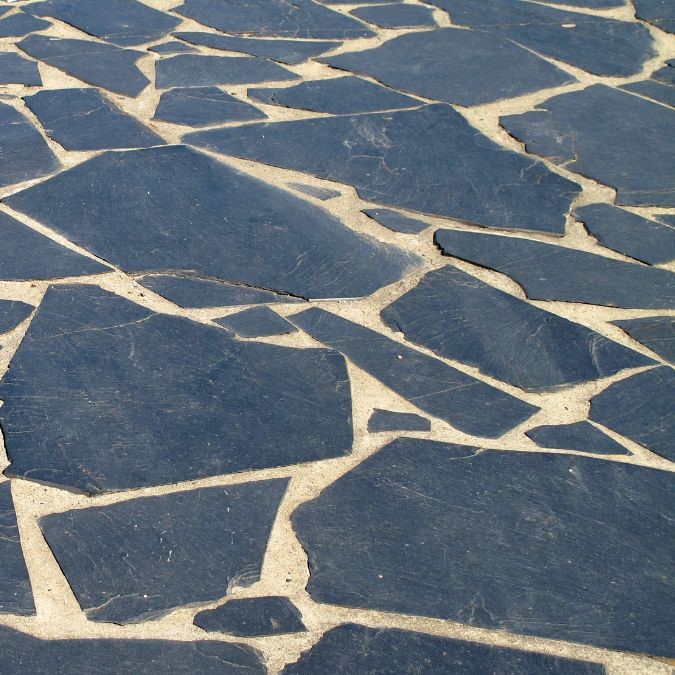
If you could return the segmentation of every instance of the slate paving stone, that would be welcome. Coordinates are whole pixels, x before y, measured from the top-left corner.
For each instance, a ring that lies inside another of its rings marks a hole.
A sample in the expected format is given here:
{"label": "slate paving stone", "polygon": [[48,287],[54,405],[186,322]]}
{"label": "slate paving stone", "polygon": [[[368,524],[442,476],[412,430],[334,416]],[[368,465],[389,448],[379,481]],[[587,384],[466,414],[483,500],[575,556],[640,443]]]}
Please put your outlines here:
{"label": "slate paving stone", "polygon": [[236,340],[227,330],[157,313],[94,286],[67,285],[50,287],[0,385],[2,427],[11,464],[5,473],[92,494],[165,484],[245,470],[286,465],[349,454],[352,442],[351,401],[348,376],[343,356],[326,349],[297,349]]}
{"label": "slate paving stone", "polygon": [[471,642],[440,637],[396,629],[372,628],[355,624],[343,624],[324,633],[319,642],[301,656],[298,661],[283,668],[282,675],[315,675],[332,672],[359,673],[371,675],[431,675],[435,673],[521,675],[525,673],[550,674],[585,674],[602,675],[606,670],[599,664]]}
{"label": "slate paving stone", "polygon": [[369,50],[340,54],[319,59],[333,67],[371,76],[386,85],[423,97],[470,106],[512,97],[573,82],[575,78],[531,52],[496,34],[452,28],[443,28],[430,32],[416,32],[397,37]]}
{"label": "slate paving stone", "polygon": [[539,104],[535,110],[523,114],[500,117],[500,123],[512,136],[524,142],[527,151],[546,158],[559,165],[617,189],[616,204],[637,205],[675,206],[675,111],[627,92],[598,84],[582,90],[559,95]]}
{"label": "slate paving stone", "polygon": [[654,41],[646,27],[636,22],[622,21],[565,10],[519,0],[430,0],[431,4],[438,6],[449,13],[453,23],[495,33],[539,54],[564,62],[593,74],[603,76],[627,76],[639,73],[646,61],[656,55]]}
{"label": "slate paving stone", "polygon": [[0,21],[0,38],[13,37],[21,37],[33,32],[44,30],[52,24],[50,22],[37,18],[23,12],[18,12]]}
{"label": "slate paving stone", "polygon": [[292,324],[266,306],[258,306],[213,321],[242,337],[250,338],[279,335],[295,332],[297,328]]}
{"label": "slate paving stone", "polygon": [[415,110],[245,125],[232,129],[220,129],[188,134],[182,140],[217,152],[310,173],[322,178],[355,186],[361,199],[430,214],[457,218],[489,227],[563,233],[566,213],[580,190],[578,185],[552,172],[543,164],[499,146],[481,134],[450,106],[437,104]]}
{"label": "slate paving stone", "polygon": [[10,331],[27,318],[34,311],[35,307],[19,301],[5,300],[0,300],[0,334]]}
{"label": "slate paving stone", "polygon": [[618,326],[633,338],[644,345],[663,358],[675,364],[675,317],[669,316],[655,316],[633,319],[623,319],[610,322]]}
{"label": "slate paving stone", "polygon": [[653,73],[651,77],[655,80],[663,83],[669,85],[675,85],[675,67],[673,67],[674,63],[672,61],[667,63],[667,65],[657,70]]}
{"label": "slate paving stone", "polygon": [[436,359],[369,329],[318,308],[312,308],[288,317],[293,323],[319,341],[341,352],[357,366],[424,411],[442,419],[461,431],[482,437],[497,438],[533,415],[537,408],[464,373]]}
{"label": "slate paving stone", "polygon": [[298,108],[318,112],[329,113],[337,115],[416,107],[423,106],[424,102],[393,91],[357,77],[347,76],[338,78],[308,81],[286,88],[253,88],[248,90],[248,97],[264,103],[292,108]]}
{"label": "slate paving stone", "polygon": [[125,49],[99,42],[71,39],[59,39],[49,36],[31,35],[17,44],[19,48],[29,55],[71,75],[88,84],[101,87],[110,91],[135,98],[150,82],[135,64],[143,56],[143,52]]}
{"label": "slate paving stone", "polygon": [[104,154],[6,199],[5,203],[25,213],[128,272],[184,271],[207,280],[233,282],[308,298],[350,298],[364,296],[398,279],[421,263],[418,257],[350,230],[324,209],[243,173],[183,145]]}
{"label": "slate paving stone", "polygon": [[605,337],[579,324],[536,307],[507,293],[503,292],[451,265],[427,273],[416,286],[384,309],[380,315],[386,325],[403,333],[408,341],[426,347],[441,356],[476,367],[483,373],[528,391],[544,391],[613,375],[624,369],[654,364],[652,360]]}
{"label": "slate paving stone", "polygon": [[663,30],[671,33],[675,33],[675,8],[670,0],[633,0],[633,4],[635,8],[636,17],[645,20]]}
{"label": "slate paving stone", "polygon": [[300,612],[287,597],[279,596],[270,596],[268,597],[233,599],[214,609],[200,612],[194,617],[194,624],[208,632],[220,632],[243,637],[255,637],[275,635],[306,631]]}
{"label": "slate paving stone", "polygon": [[430,224],[421,220],[412,218],[388,209],[366,209],[362,212],[385,227],[391,230],[404,233],[417,234],[430,227]]}
{"label": "slate paving stone", "polygon": [[206,126],[237,121],[247,121],[267,118],[265,114],[254,106],[222,91],[216,87],[189,87],[171,89],[162,93],[154,115],[154,119],[195,127]]}
{"label": "slate paving stone", "polygon": [[182,54],[156,61],[156,88],[163,89],[179,86],[205,86],[221,84],[238,84],[299,79],[298,75],[271,61],[263,58],[246,56],[234,57],[187,54]]}
{"label": "slate paving stone", "polygon": [[276,479],[219,487],[198,489],[152,497],[141,497],[112,505],[74,510],[43,517],[37,522],[88,620],[126,624],[157,618],[180,606],[213,601],[225,595],[232,585],[250,585],[258,580],[269,536],[278,506],[288,485],[288,479]]}
{"label": "slate paving stone", "polygon": [[602,245],[648,264],[662,264],[675,259],[675,228],[640,216],[608,204],[598,203],[588,205],[575,209],[574,215],[598,241]]}
{"label": "slate paving stone", "polygon": [[286,186],[323,201],[326,201],[338,197],[342,195],[341,191],[293,182],[289,182]]}
{"label": "slate paving stone", "polygon": [[375,408],[368,422],[368,432],[403,431],[422,431],[426,432],[431,430],[431,423],[428,419],[416,414],[390,411]]}
{"label": "slate paving stone", "polygon": [[620,88],[622,89],[670,106],[675,108],[675,87],[659,82],[652,80],[646,80],[635,82],[624,85]]}
{"label": "slate paving stone", "polygon": [[537,0],[540,2],[568,6],[593,9],[609,9],[617,7],[621,7],[625,5],[625,0]]}
{"label": "slate paving stone", "polygon": [[2,52],[0,55],[0,84],[19,84],[29,86],[40,86],[42,82],[37,64],[13,52]]}
{"label": "slate paving stone", "polygon": [[524,433],[542,448],[550,448],[572,450],[601,454],[618,454],[627,455],[631,454],[628,450],[599,429],[586,421],[581,421],[575,423],[559,425],[543,425],[529,430]]}
{"label": "slate paving stone", "polygon": [[126,114],[96,89],[90,88],[74,89],[42,90],[31,96],[24,97],[27,106],[35,114],[48,136],[54,140],[67,150],[92,150],[143,147],[163,145],[166,141],[132,117]]}
{"label": "slate paving stone", "polygon": [[267,671],[259,653],[247,645],[218,641],[199,641],[195,642],[160,640],[122,639],[77,639],[43,640],[4,626],[0,626],[0,645],[3,655],[3,672],[9,675],[20,675],[27,672],[37,675],[76,675],[90,671],[94,662],[97,675],[138,675],[164,675],[167,671],[167,664],[171,664],[171,675],[192,675],[196,673],[211,673],[221,675],[264,675]]}
{"label": "slate paving stone", "polygon": [[609,258],[584,251],[517,237],[510,237],[444,229],[435,232],[435,242],[443,253],[508,275],[522,287],[528,298],[535,300],[557,300],[629,308],[660,309],[675,307],[675,275],[669,271]]}
{"label": "slate paving stone", "polygon": [[188,53],[194,53],[198,51],[189,45],[177,40],[172,40],[148,48],[148,50],[159,54]]}
{"label": "slate paving stone", "polygon": [[350,12],[354,16],[374,25],[385,28],[398,28],[424,26],[436,26],[432,9],[421,5],[399,4],[386,4],[369,7],[361,7]]}
{"label": "slate paving stone", "polygon": [[668,366],[661,366],[638,374],[610,385],[607,389],[591,399],[590,419],[628,438],[671,461],[675,461],[675,420],[672,403],[675,399],[675,370]]}
{"label": "slate paving stone", "polygon": [[394,441],[326,488],[317,498],[298,507],[291,518],[294,529],[309,558],[310,578],[307,589],[316,602],[441,618],[474,626],[669,657],[675,652],[673,631],[675,590],[669,580],[675,539],[671,473],[597,458],[561,454],[501,451],[407,438]]}

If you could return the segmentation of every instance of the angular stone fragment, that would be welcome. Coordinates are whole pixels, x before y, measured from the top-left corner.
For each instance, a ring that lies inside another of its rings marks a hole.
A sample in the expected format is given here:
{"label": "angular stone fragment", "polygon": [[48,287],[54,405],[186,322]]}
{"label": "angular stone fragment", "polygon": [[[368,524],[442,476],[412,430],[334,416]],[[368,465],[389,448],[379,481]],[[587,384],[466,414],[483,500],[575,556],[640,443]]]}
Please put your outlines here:
{"label": "angular stone fragment", "polygon": [[332,189],[319,187],[312,185],[303,184],[294,182],[290,182],[286,184],[293,189],[323,201],[326,201],[341,196],[342,192]]}
{"label": "angular stone fragment", "polygon": [[527,151],[545,157],[553,162],[617,189],[616,204],[639,205],[675,206],[675,111],[625,91],[598,84],[582,90],[559,95],[540,103],[534,111],[500,118],[500,123],[511,135],[524,142]]}
{"label": "angular stone fragment", "polygon": [[443,362],[390,339],[383,335],[318,308],[312,308],[291,316],[290,320],[317,340],[338,350],[358,366],[422,410],[443,419],[459,430],[473,435],[491,438],[499,437],[531,416],[537,408],[447,365]]}
{"label": "angular stone fragment", "polygon": [[580,189],[578,185],[552,172],[543,164],[499,146],[482,135],[449,105],[437,104],[414,110],[259,124],[192,133],[185,136],[184,141],[218,152],[310,173],[322,178],[355,186],[361,199],[436,215],[457,218],[490,227],[560,233],[564,231],[565,215]]}
{"label": "angular stone fragment", "polygon": [[575,423],[559,425],[543,425],[529,430],[524,433],[542,448],[550,448],[572,450],[601,454],[630,454],[628,450],[593,425],[586,421],[581,421]]}
{"label": "angular stone fragment", "polygon": [[398,28],[422,26],[436,26],[432,9],[421,5],[403,4],[398,3],[361,7],[350,12],[354,16],[375,25],[385,28]]}
{"label": "angular stone fragment", "polygon": [[508,275],[523,288],[528,298],[536,300],[558,300],[630,308],[658,309],[675,307],[675,275],[669,271],[617,260],[571,248],[520,238],[453,230],[442,229],[435,232],[435,242],[445,255],[453,256]]}
{"label": "angular stone fragment", "polygon": [[4,300],[0,300],[0,334],[10,331],[23,321],[34,311],[35,307],[19,301]]}
{"label": "angular stone fragment", "polygon": [[283,668],[282,675],[314,675],[339,672],[383,675],[393,673],[411,673],[429,675],[433,673],[492,673],[502,675],[522,675],[526,673],[536,673],[540,675],[601,675],[606,672],[603,665],[491,645],[452,639],[394,629],[371,628],[355,624],[343,624],[325,633],[319,641],[296,662]]}
{"label": "angular stone fragment", "polygon": [[256,637],[283,634],[306,631],[300,612],[287,597],[279,596],[269,596],[267,597],[233,599],[214,609],[200,612],[194,617],[194,624],[208,632],[219,632],[244,637]]}
{"label": "angular stone fragment", "polygon": [[0,417],[11,464],[6,474],[79,490],[91,494],[158,485],[240,471],[305,462],[348,454],[352,444],[351,405],[348,376],[343,357],[326,349],[297,349],[235,340],[227,331],[181,318],[161,315],[93,286],[51,286],[0,385]]}
{"label": "angular stone fragment", "polygon": [[387,209],[366,209],[362,212],[388,229],[398,232],[416,234],[430,227],[430,224],[424,221],[408,217],[395,211]]}
{"label": "angular stone fragment", "polygon": [[626,0],[537,0],[540,2],[577,7],[583,7],[591,9],[607,9],[624,6]]}
{"label": "angular stone fragment", "polygon": [[134,118],[123,112],[95,88],[77,89],[43,90],[24,98],[28,107],[36,116],[48,135],[67,150],[90,150],[143,147],[165,144],[163,139]]}
{"label": "angular stone fragment", "polygon": [[298,330],[295,326],[266,306],[260,306],[213,320],[241,337],[250,338],[287,334]]}
{"label": "angular stone fragment", "polygon": [[412,413],[406,413],[383,410],[375,408],[368,422],[368,432],[403,431],[431,431],[431,423],[428,419]]}
{"label": "angular stone fragment", "polygon": [[40,86],[42,83],[37,64],[34,62],[24,58],[17,53],[9,52],[0,52],[0,84],[19,84],[29,86]]}
{"label": "angular stone fragment", "polygon": [[645,20],[663,30],[671,33],[675,33],[675,8],[670,0],[632,0],[636,11],[636,17]]}
{"label": "angular stone fragment", "polygon": [[665,66],[652,73],[652,79],[668,85],[675,85],[675,59],[674,59],[667,62]]}
{"label": "angular stone fragment", "polygon": [[11,37],[17,37],[24,36],[30,33],[43,30],[50,26],[50,22],[39,19],[23,12],[18,12],[0,21],[0,38]]}
{"label": "angular stone fragment", "polygon": [[675,364],[675,316],[654,316],[634,319],[624,319],[611,322],[621,328],[633,338],[663,358]]}
{"label": "angular stone fragment", "polygon": [[628,91],[664,104],[675,107],[675,87],[664,83],[653,80],[642,80],[644,81],[635,82],[624,85],[621,88]]}
{"label": "angular stone fragment", "polygon": [[671,629],[675,616],[675,591],[669,577],[675,548],[675,514],[672,497],[673,473],[590,457],[548,453],[499,451],[409,438],[398,439],[330,485],[317,498],[298,507],[292,517],[293,527],[309,558],[310,576],[308,591],[316,602],[435,617],[474,626],[670,657],[675,653],[675,637]]}
{"label": "angular stone fragment", "polygon": [[149,47],[148,50],[159,54],[190,53],[193,53],[197,51],[195,48],[177,40],[170,40],[170,41]]}

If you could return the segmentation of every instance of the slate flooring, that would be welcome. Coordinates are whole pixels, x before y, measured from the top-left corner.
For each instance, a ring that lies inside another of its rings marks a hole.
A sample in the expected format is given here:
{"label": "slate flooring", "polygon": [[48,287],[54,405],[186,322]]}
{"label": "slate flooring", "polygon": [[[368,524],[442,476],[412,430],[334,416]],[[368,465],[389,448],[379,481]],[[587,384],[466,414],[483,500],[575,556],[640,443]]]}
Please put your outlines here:
{"label": "slate flooring", "polygon": [[675,2],[665,0],[0,0],[0,673],[48,675],[167,673],[350,675],[672,675],[675,657]]}

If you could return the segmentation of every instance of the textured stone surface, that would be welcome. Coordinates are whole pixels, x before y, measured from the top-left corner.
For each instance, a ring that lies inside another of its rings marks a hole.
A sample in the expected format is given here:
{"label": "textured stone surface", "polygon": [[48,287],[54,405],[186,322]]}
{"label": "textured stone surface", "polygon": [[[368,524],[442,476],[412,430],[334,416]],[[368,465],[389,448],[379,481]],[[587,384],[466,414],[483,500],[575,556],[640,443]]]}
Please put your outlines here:
{"label": "textured stone surface", "polygon": [[24,36],[32,32],[44,30],[50,26],[50,22],[32,16],[23,12],[18,12],[0,21],[0,38],[11,37],[17,37]]}
{"label": "textured stone surface", "polygon": [[31,305],[18,301],[4,300],[0,300],[0,334],[11,330],[28,317],[36,308]]}
{"label": "textured stone surface", "polygon": [[412,218],[388,209],[366,209],[362,212],[368,216],[387,228],[397,232],[416,234],[431,226],[430,224],[421,220]]}
{"label": "textured stone surface", "polygon": [[28,86],[38,86],[42,84],[41,78],[36,63],[25,58],[15,53],[8,52],[4,52],[0,54],[0,84],[20,84]]}
{"label": "textured stone surface", "polygon": [[542,448],[566,449],[599,454],[630,454],[627,449],[615,441],[596,427],[586,421],[560,425],[544,425],[525,431],[526,435]]}
{"label": "textured stone surface", "polygon": [[297,330],[295,326],[266,306],[258,306],[214,321],[242,337],[249,338],[286,334]]}
{"label": "textured stone surface", "polygon": [[431,431],[431,421],[414,413],[404,413],[378,409],[375,408],[368,422],[368,432],[381,432],[398,430],[405,431]]}
{"label": "textured stone surface", "polygon": [[649,22],[665,31],[675,34],[675,9],[669,0],[633,0],[637,17]]}
{"label": "textured stone surface", "polygon": [[375,25],[386,28],[397,28],[423,26],[435,26],[432,9],[421,5],[397,4],[386,4],[370,7],[363,7],[350,11],[352,15]]}
{"label": "textured stone surface", "polygon": [[641,343],[666,360],[675,363],[675,316],[654,316],[634,319],[624,319],[611,322],[618,326],[636,340]]}

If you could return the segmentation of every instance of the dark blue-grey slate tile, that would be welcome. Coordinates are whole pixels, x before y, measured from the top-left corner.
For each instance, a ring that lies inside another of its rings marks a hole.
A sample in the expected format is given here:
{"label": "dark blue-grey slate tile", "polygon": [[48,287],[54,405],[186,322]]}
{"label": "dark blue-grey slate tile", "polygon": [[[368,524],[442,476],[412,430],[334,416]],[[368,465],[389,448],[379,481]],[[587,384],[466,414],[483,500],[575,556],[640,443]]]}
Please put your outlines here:
{"label": "dark blue-grey slate tile", "polygon": [[375,408],[368,422],[368,432],[374,432],[397,431],[421,431],[425,432],[431,430],[431,423],[428,419],[413,413],[406,413],[384,410]]}
{"label": "dark blue-grey slate tile", "polygon": [[528,298],[535,300],[557,300],[627,308],[666,309],[675,307],[675,276],[672,272],[643,265],[614,259],[580,250],[522,238],[442,229],[434,234],[435,243],[443,253],[508,275],[523,288]]}
{"label": "dark blue-grey slate tile", "polygon": [[353,185],[362,199],[430,214],[457,218],[489,227],[563,233],[566,213],[580,190],[578,185],[550,171],[544,164],[499,146],[473,128],[464,117],[447,105],[437,104],[414,110],[266,123],[192,133],[183,137],[184,141],[222,153],[315,174],[322,178]]}
{"label": "dark blue-grey slate tile", "polygon": [[310,58],[321,54],[340,46],[342,42],[332,41],[312,41],[250,38],[202,32],[176,32],[174,36],[189,43],[201,46],[228,51],[241,52],[291,65],[303,62]]}
{"label": "dark blue-grey slate tile", "polygon": [[670,106],[675,108],[675,87],[664,83],[652,80],[642,80],[644,81],[635,82],[624,85],[621,88],[625,90]]}
{"label": "dark blue-grey slate tile", "polygon": [[675,259],[675,228],[640,216],[608,204],[598,203],[575,208],[574,215],[598,241],[602,245],[648,264],[662,264]]}
{"label": "dark blue-grey slate tile", "polygon": [[427,348],[441,356],[476,367],[483,373],[528,391],[545,391],[613,375],[624,369],[654,364],[652,360],[589,329],[497,289],[455,267],[449,265],[427,273],[416,286],[384,309],[380,316],[390,328],[403,332],[407,340]]}
{"label": "dark blue-grey slate tile", "polygon": [[295,332],[297,328],[292,324],[272,310],[265,306],[257,306],[213,321],[242,337],[250,338],[279,335]]}
{"label": "dark blue-grey slate tile", "polygon": [[233,599],[214,609],[200,612],[194,617],[194,624],[208,632],[220,632],[242,637],[257,637],[292,633],[306,631],[300,612],[288,598],[281,596]]}
{"label": "dark blue-grey slate tile", "polygon": [[288,182],[287,186],[293,189],[313,197],[322,201],[326,201],[343,195],[340,191],[321,187],[293,182]]}
{"label": "dark blue-grey slate tile", "polygon": [[521,400],[503,392],[436,359],[369,329],[318,308],[312,308],[288,317],[293,323],[319,341],[338,350],[358,366],[420,409],[444,420],[461,431],[478,436],[492,438],[499,437],[533,415],[539,409]]}
{"label": "dark blue-grey slate tile", "polygon": [[74,89],[42,90],[31,96],[24,97],[28,108],[35,114],[47,135],[67,150],[93,150],[142,147],[162,145],[166,142],[147,127],[122,111],[98,90],[91,88]]}
{"label": "dark blue-grey slate tile", "polygon": [[675,316],[654,316],[632,319],[623,319],[610,322],[618,326],[633,338],[663,358],[675,364]]}
{"label": "dark blue-grey slate tile", "polygon": [[625,0],[537,0],[540,2],[567,6],[592,9],[608,9],[625,6]]}
{"label": "dark blue-grey slate tile", "polygon": [[267,118],[265,114],[254,106],[220,90],[216,87],[188,87],[171,89],[162,93],[154,115],[154,119],[195,127],[206,126],[236,121],[247,121]]}
{"label": "dark blue-grey slate tile", "polygon": [[18,47],[29,55],[67,73],[91,85],[98,86],[113,92],[132,97],[137,96],[150,82],[135,64],[144,54],[142,52],[125,49],[99,42],[71,39],[60,39],[43,35],[31,35],[18,43]]}
{"label": "dark blue-grey slate tile", "polygon": [[559,425],[543,425],[529,430],[524,433],[542,448],[550,448],[572,450],[600,454],[621,454],[626,455],[631,453],[625,448],[595,426],[586,421],[581,421],[575,423]]}
{"label": "dark blue-grey slate tile", "polygon": [[591,399],[590,419],[628,438],[671,461],[675,461],[675,414],[672,409],[675,399],[675,370],[668,366],[662,366],[638,374],[610,385],[607,389]]}
{"label": "dark blue-grey slate tile", "polygon": [[669,108],[628,92],[597,83],[583,90],[558,95],[539,104],[535,110],[521,114],[501,117],[499,122],[511,135],[524,142],[527,151],[542,156],[559,165],[617,189],[616,204],[675,207],[675,111]]}
{"label": "dark blue-grey slate tile", "polygon": [[669,62],[665,66],[659,69],[652,73],[651,78],[656,81],[661,82],[668,85],[675,85],[675,68],[673,63]]}
{"label": "dark blue-grey slate tile", "polygon": [[362,7],[351,11],[350,14],[367,22],[383,28],[398,28],[424,26],[436,26],[432,9],[422,5],[417,5],[396,3]]}
{"label": "dark blue-grey slate tile", "polygon": [[421,220],[412,218],[388,209],[366,209],[362,212],[388,229],[398,232],[414,234],[419,233],[430,226],[430,224]]}
{"label": "dark blue-grey slate tile", "polygon": [[279,504],[287,487],[288,479],[275,479],[220,487],[204,488],[152,497],[143,497],[107,506],[80,509],[43,517],[37,522],[88,620],[126,624],[157,618],[180,606],[214,601],[230,592],[230,585],[248,586],[258,580],[269,537]]}
{"label": "dark blue-grey slate tile", "polygon": [[281,675],[318,675],[328,673],[358,673],[364,675],[432,675],[442,673],[452,673],[456,675],[525,675],[603,675],[605,668],[599,664],[484,644],[389,628],[372,628],[355,624],[343,624],[326,632],[312,648],[300,656],[299,660],[285,667]]}
{"label": "dark blue-grey slate tile", "polygon": [[195,53],[197,50],[193,47],[178,40],[170,40],[170,41],[149,47],[148,50],[159,54],[190,53]]}
{"label": "dark blue-grey slate tile", "polygon": [[363,79],[351,75],[337,78],[308,81],[286,88],[253,88],[248,90],[248,96],[258,101],[269,104],[292,108],[298,108],[318,112],[342,115],[347,114],[416,107],[423,106],[424,102],[399,93]]}
{"label": "dark blue-grey slate tile", "polygon": [[671,33],[675,33],[675,8],[670,0],[633,0],[633,4],[636,12],[636,17],[645,20],[663,30]]}
{"label": "dark blue-grey slate tile", "polygon": [[471,106],[512,97],[573,82],[575,78],[535,54],[496,34],[452,28],[443,28],[430,32],[416,32],[397,37],[371,49],[325,57],[319,60],[334,67],[370,76],[387,85],[422,97]]}
{"label": "dark blue-grey slate tile", "polygon": [[23,57],[16,53],[10,52],[2,52],[0,55],[0,84],[19,84],[29,86],[40,86],[42,82],[38,68],[36,63]]}
{"label": "dark blue-grey slate tile", "polygon": [[3,15],[10,12],[14,9],[12,6],[8,5],[2,5],[4,6],[0,6],[0,17],[5,16]]}
{"label": "dark blue-grey slate tile", "polygon": [[4,300],[0,300],[0,334],[4,333],[14,328],[28,317],[34,311],[35,307],[20,301]]}
{"label": "dark blue-grey slate tile", "polygon": [[478,627],[670,657],[675,653],[675,590],[670,575],[675,548],[675,513],[672,497],[673,473],[591,457],[549,453],[499,451],[409,438],[395,440],[324,490],[319,497],[298,507],[292,516],[292,525],[308,557],[310,572],[308,591],[316,602],[441,618]]}
{"label": "dark blue-grey slate tile", "polygon": [[24,36],[30,33],[43,30],[50,26],[50,22],[37,18],[23,12],[18,12],[0,21],[0,38],[11,37],[19,37]]}

